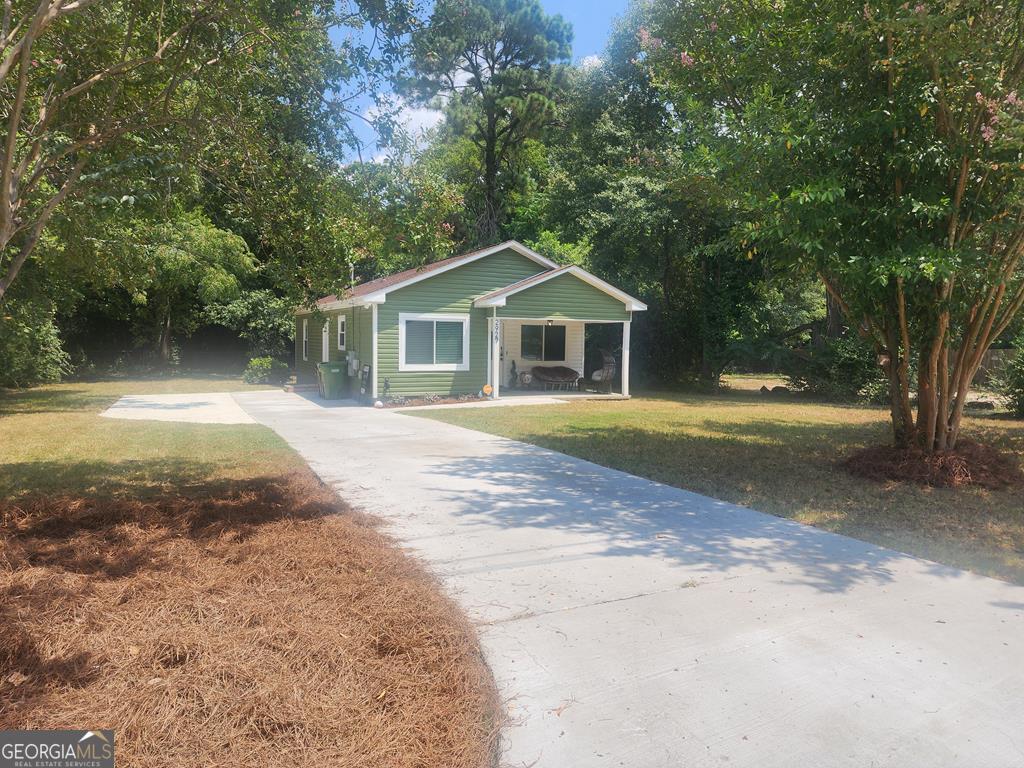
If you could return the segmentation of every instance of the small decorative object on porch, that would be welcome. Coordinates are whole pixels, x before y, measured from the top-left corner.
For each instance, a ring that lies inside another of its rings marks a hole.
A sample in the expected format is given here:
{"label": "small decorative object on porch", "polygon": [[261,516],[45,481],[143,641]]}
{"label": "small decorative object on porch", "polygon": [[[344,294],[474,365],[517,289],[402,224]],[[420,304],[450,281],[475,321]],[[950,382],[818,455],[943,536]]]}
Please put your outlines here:
{"label": "small decorative object on porch", "polygon": [[602,367],[594,371],[591,375],[591,379],[596,384],[599,391],[607,393],[611,393],[611,386],[617,371],[615,356],[605,350],[600,350],[603,362]]}
{"label": "small decorative object on porch", "polygon": [[563,389],[567,390],[572,388],[579,377],[579,373],[573,369],[563,366],[536,366],[532,368],[533,378],[542,384],[544,389]]}
{"label": "small decorative object on porch", "polygon": [[511,369],[509,377],[509,388],[516,388],[519,383],[519,372],[518,372],[515,360],[513,360],[511,364]]}
{"label": "small decorative object on porch", "polygon": [[485,384],[482,391],[485,396],[490,396],[494,390],[490,384]]}
{"label": "small decorative object on porch", "polygon": [[526,371],[521,371],[519,374],[519,388],[526,389],[530,388],[533,382],[533,376],[530,372]]}

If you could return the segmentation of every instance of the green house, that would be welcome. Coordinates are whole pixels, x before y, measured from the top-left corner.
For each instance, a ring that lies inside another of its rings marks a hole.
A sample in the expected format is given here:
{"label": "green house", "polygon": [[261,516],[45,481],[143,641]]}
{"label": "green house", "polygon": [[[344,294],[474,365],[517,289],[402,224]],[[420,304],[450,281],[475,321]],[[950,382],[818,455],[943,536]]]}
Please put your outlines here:
{"label": "green house", "polygon": [[[621,379],[621,395],[629,396],[629,349],[632,312],[646,310],[646,305],[579,267],[559,265],[514,240],[354,286],[341,296],[329,296],[317,301],[316,311],[301,309],[296,312],[296,360],[299,385],[316,382],[316,364],[344,360],[350,373],[365,383],[366,394],[375,397],[473,394],[490,389],[491,397],[536,390],[546,384],[530,374],[537,368],[539,377],[553,371],[568,380],[570,371],[584,377],[585,329],[588,324],[615,324],[621,327],[621,357],[615,379]],[[507,389],[514,365],[523,374],[515,390]]]}

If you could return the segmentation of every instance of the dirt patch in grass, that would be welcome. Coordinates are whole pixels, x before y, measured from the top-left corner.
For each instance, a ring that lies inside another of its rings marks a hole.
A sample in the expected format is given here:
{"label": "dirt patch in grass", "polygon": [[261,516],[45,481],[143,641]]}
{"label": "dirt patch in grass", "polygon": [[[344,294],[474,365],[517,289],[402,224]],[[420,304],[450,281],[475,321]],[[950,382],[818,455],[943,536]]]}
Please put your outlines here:
{"label": "dirt patch in grass", "polygon": [[202,491],[142,500],[55,496],[0,503],[0,729],[79,727],[115,729],[119,764],[137,766],[463,766],[477,768],[493,761],[498,722],[496,696],[471,627],[420,566],[375,529],[373,519],[350,512],[307,471],[282,477],[211,484]]}
{"label": "dirt patch in grass", "polygon": [[890,446],[873,446],[857,452],[842,462],[851,474],[876,481],[907,481],[933,487],[956,488],[973,485],[991,489],[1003,489],[1024,484],[1024,474],[1015,458],[989,446],[966,440],[960,442],[955,450],[927,453],[918,448],[898,448]]}

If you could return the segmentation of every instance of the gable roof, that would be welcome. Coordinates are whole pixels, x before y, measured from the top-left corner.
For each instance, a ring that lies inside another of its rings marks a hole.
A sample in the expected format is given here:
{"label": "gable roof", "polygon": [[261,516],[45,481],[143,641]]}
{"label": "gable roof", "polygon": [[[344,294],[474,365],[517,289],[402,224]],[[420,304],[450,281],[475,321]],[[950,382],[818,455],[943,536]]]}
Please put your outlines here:
{"label": "gable roof", "polygon": [[623,302],[629,311],[642,311],[647,309],[647,305],[604,281],[575,264],[563,267],[546,271],[484,295],[474,300],[474,306],[481,307],[498,307],[505,306],[508,297],[562,275],[571,275],[587,283],[598,290]]}
{"label": "gable roof", "polygon": [[[502,251],[511,250],[537,263],[545,270],[554,270],[558,268],[557,264],[517,241],[511,240],[499,244],[410,269],[353,286],[341,296],[333,295],[321,298],[316,303],[318,310],[330,310],[350,306],[364,304],[383,303],[388,293]],[[299,314],[309,310],[300,309]]]}

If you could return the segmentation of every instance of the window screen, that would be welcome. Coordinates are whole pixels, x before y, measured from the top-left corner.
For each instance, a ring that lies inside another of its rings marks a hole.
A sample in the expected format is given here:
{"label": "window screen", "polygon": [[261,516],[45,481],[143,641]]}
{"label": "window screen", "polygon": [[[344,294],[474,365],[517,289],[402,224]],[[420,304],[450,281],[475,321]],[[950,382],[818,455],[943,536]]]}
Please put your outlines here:
{"label": "window screen", "polygon": [[435,357],[434,362],[440,364],[461,364],[463,360],[463,323],[456,321],[435,321]]}
{"label": "window screen", "polygon": [[405,326],[405,361],[410,364],[434,364],[434,321],[418,321],[408,320]]}

